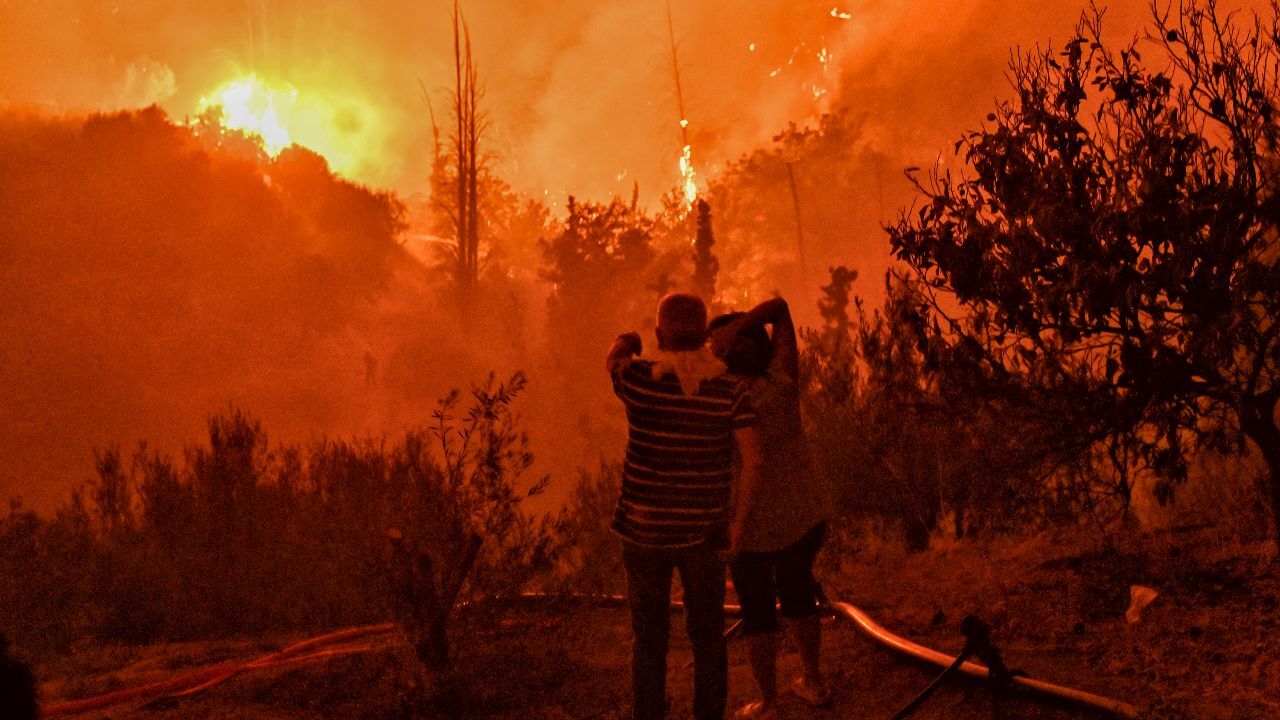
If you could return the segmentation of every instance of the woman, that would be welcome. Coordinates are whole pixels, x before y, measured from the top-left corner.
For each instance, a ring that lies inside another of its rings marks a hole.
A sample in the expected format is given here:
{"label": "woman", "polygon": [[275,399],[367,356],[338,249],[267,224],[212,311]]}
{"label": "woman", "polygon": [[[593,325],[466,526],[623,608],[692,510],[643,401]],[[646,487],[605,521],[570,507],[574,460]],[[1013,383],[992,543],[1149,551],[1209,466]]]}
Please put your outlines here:
{"label": "woman", "polygon": [[804,671],[791,685],[792,692],[812,705],[827,705],[831,700],[819,668],[821,621],[817,584],[812,573],[813,562],[825,536],[832,494],[809,456],[800,419],[796,332],[785,300],[775,297],[746,312],[717,317],[710,325],[713,350],[726,361],[731,371],[748,378],[764,457],[758,482],[737,488],[730,530],[730,570],[742,607],[743,630],[748,639],[750,662],[762,699],[741,707],[734,716],[741,720],[772,719],[777,698],[776,669],[779,624],[774,605],[779,601],[786,626],[798,649]]}

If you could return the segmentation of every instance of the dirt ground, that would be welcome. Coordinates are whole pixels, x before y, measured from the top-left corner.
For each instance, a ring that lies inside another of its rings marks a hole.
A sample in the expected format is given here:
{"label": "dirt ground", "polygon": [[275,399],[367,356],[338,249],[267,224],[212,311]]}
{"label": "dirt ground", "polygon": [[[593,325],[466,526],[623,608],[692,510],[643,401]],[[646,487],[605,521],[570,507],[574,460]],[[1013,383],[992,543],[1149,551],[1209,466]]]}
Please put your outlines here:
{"label": "dirt ground", "polygon": [[[1280,717],[1280,581],[1273,544],[1241,545],[1204,532],[1100,538],[1063,534],[973,543],[940,543],[928,552],[909,556],[890,543],[861,543],[857,552],[827,551],[824,578],[828,596],[858,604],[891,631],[951,654],[964,644],[957,627],[962,615],[973,612],[988,621],[1009,665],[1033,677],[1130,702],[1153,718],[1244,719]],[[446,700],[425,708],[413,658],[402,645],[298,667],[249,673],[189,698],[162,700],[79,716],[85,718],[266,718],[473,718],[490,720],[590,718],[619,720],[628,716],[630,635],[625,610],[582,607],[570,613],[520,610],[461,639],[456,682]],[[81,697],[150,681],[227,659],[249,659],[298,639],[281,638],[128,648],[84,646],[38,666],[44,697]],[[780,706],[782,719],[888,718],[928,683],[937,670],[907,662],[867,640],[847,623],[833,620],[826,627],[823,658],[836,696],[832,708],[814,710],[788,696]],[[1086,718],[1100,715],[994,694],[976,682],[946,685],[916,712],[913,718]],[[673,720],[689,719],[690,674],[681,618],[673,615],[669,689]],[[731,642],[731,709],[751,699],[753,690],[742,641]],[[1124,619],[1131,584],[1153,587],[1160,595],[1135,624]],[[799,668],[794,652],[784,649],[779,668],[784,684]]]}
{"label": "dirt ground", "polygon": [[[1058,533],[980,543],[936,543],[932,551],[909,557],[893,547],[870,548],[829,575],[829,594],[859,604],[888,628],[931,647],[955,653],[961,646],[956,626],[964,613],[975,613],[988,622],[1008,664],[1037,678],[1131,702],[1155,718],[1280,718],[1280,572],[1273,543],[1243,544],[1207,530],[1185,533],[1137,534]],[[1160,594],[1133,624],[1125,619],[1133,584],[1152,588]],[[982,716],[960,712],[939,717]]]}

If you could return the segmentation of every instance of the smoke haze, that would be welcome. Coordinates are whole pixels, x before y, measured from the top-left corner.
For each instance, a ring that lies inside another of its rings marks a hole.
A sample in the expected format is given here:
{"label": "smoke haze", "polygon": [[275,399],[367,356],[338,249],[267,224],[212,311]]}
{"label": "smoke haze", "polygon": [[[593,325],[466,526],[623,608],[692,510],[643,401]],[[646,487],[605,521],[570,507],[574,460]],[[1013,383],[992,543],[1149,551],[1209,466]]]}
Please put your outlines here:
{"label": "smoke haze", "polygon": [[[158,103],[175,119],[195,114],[201,99],[229,80],[254,72],[326,104],[325,132],[343,137],[342,151],[360,150],[341,170],[351,179],[404,192],[423,191],[430,160],[430,120],[422,102],[419,81],[431,90],[439,117],[451,76],[449,3],[256,0],[250,2],[15,0],[0,4],[0,102],[67,112],[132,108]],[[978,118],[1001,86],[1009,47],[1065,37],[1081,7],[1076,1],[1029,4],[1005,0],[948,3],[865,0],[784,1],[750,0],[743,2],[673,2],[671,6],[695,165],[704,176],[768,138],[789,121],[809,121],[830,108],[844,105],[873,117],[885,143],[931,156],[937,143]],[[681,142],[664,3],[660,0],[556,3],[552,5],[492,1],[464,3],[487,96],[500,170],[520,191],[598,197],[629,193],[634,180],[650,200],[676,184]],[[1148,11],[1143,0],[1112,3],[1111,26],[1131,33]]]}
{"label": "smoke haze", "polygon": [[[283,436],[394,430],[429,413],[432,398],[494,370],[530,369],[537,394],[537,365],[545,363],[537,314],[546,292],[530,279],[481,320],[462,321],[434,292],[432,270],[402,249],[400,199],[422,201],[431,162],[431,121],[419,86],[428,88],[437,120],[444,121],[452,67],[449,3],[390,1],[0,0],[0,270],[7,296],[0,313],[4,344],[0,362],[0,497],[19,495],[46,507],[89,473],[92,447],[146,436],[170,449],[199,435],[205,417],[234,403],[263,417],[265,427]],[[748,235],[721,235],[722,279],[739,305],[776,288],[792,294],[819,285],[831,263],[857,267],[873,291],[888,255],[879,225],[911,198],[900,169],[943,161],[961,131],[977,126],[1004,89],[1009,49],[1065,40],[1082,8],[1078,1],[969,0],[949,3],[872,0],[671,2],[694,166],[705,183],[792,123],[813,124],[826,112],[843,108],[859,130],[848,148],[853,170],[837,189],[797,167],[812,249],[806,277],[778,277],[791,262],[791,239],[775,239],[768,262],[748,256]],[[681,139],[665,5],[661,0],[531,3],[490,0],[464,3],[490,115],[494,171],[525,194],[546,199],[559,214],[566,193],[596,199],[629,195],[636,183],[647,206],[677,184]],[[324,155],[337,177],[311,152],[288,151],[266,167],[232,152],[204,154],[189,133],[153,111],[83,120],[84,114],[157,106],[179,124],[225,83],[252,74],[297,91],[298,139]],[[546,436],[567,435],[574,441],[535,451],[552,456],[557,473],[611,451],[594,444],[613,427],[531,393],[531,409]],[[1112,2],[1106,27],[1118,38],[1139,32],[1150,13],[1145,0]],[[779,184],[775,209],[789,218],[791,197]]]}

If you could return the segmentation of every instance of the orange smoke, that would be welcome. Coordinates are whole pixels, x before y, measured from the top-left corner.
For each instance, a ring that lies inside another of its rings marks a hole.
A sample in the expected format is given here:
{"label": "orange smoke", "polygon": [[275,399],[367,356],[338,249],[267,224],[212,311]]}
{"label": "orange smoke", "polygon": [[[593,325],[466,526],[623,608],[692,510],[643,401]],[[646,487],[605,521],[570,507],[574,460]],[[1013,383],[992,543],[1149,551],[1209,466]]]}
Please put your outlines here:
{"label": "orange smoke", "polygon": [[[540,361],[539,315],[546,291],[531,280],[478,317],[492,326],[468,332],[457,310],[436,296],[436,274],[402,250],[400,202],[423,207],[433,153],[430,114],[419,87],[441,112],[452,73],[449,16],[443,3],[286,0],[94,3],[75,0],[12,0],[0,4],[0,270],[10,300],[0,305],[0,409],[0,500],[16,492],[49,502],[82,476],[94,445],[143,436],[173,445],[196,435],[206,414],[239,403],[288,436],[397,426],[421,414],[443,390]],[[672,4],[685,108],[673,96],[668,29],[661,4],[597,0],[518,3],[464,2],[491,122],[488,143],[496,173],[519,191],[557,205],[568,192],[590,200],[629,195],[635,182],[649,208],[671,189],[712,197],[724,298],[740,307],[776,289],[798,298],[802,318],[830,264],[855,266],[871,292],[888,259],[881,224],[912,199],[900,168],[955,164],[947,152],[962,130],[976,128],[1004,88],[1009,48],[1065,39],[1085,1],[962,0],[950,3],[824,0],[691,1]],[[1108,31],[1123,38],[1141,30],[1148,14],[1147,0],[1115,0],[1108,14]],[[546,400],[542,425],[548,435],[571,435],[596,421]],[[537,228],[507,254],[525,279],[537,277]],[[813,141],[803,139],[824,113],[843,108],[848,123]],[[204,111],[221,113],[223,136],[195,138]],[[64,116],[153,106],[161,109],[75,121]],[[235,129],[259,136],[267,157]],[[782,147],[772,138],[795,122]],[[807,263],[795,262],[802,241]]]}

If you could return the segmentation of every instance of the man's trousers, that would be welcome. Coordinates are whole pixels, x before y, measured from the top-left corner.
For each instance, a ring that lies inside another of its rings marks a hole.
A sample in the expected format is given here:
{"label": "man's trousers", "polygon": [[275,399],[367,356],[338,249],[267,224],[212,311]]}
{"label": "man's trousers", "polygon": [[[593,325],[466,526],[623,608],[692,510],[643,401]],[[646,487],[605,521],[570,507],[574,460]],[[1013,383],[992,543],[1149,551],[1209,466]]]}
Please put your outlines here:
{"label": "man's trousers", "polygon": [[633,664],[634,720],[662,720],[666,709],[666,676],[670,618],[670,595],[673,571],[678,571],[684,591],[685,623],[694,658],[694,684],[693,713],[695,720],[723,720],[727,697],[727,656],[724,635],[725,564],[716,551],[706,543],[687,548],[649,548],[624,543],[623,557],[628,581],[628,590],[634,638]]}

